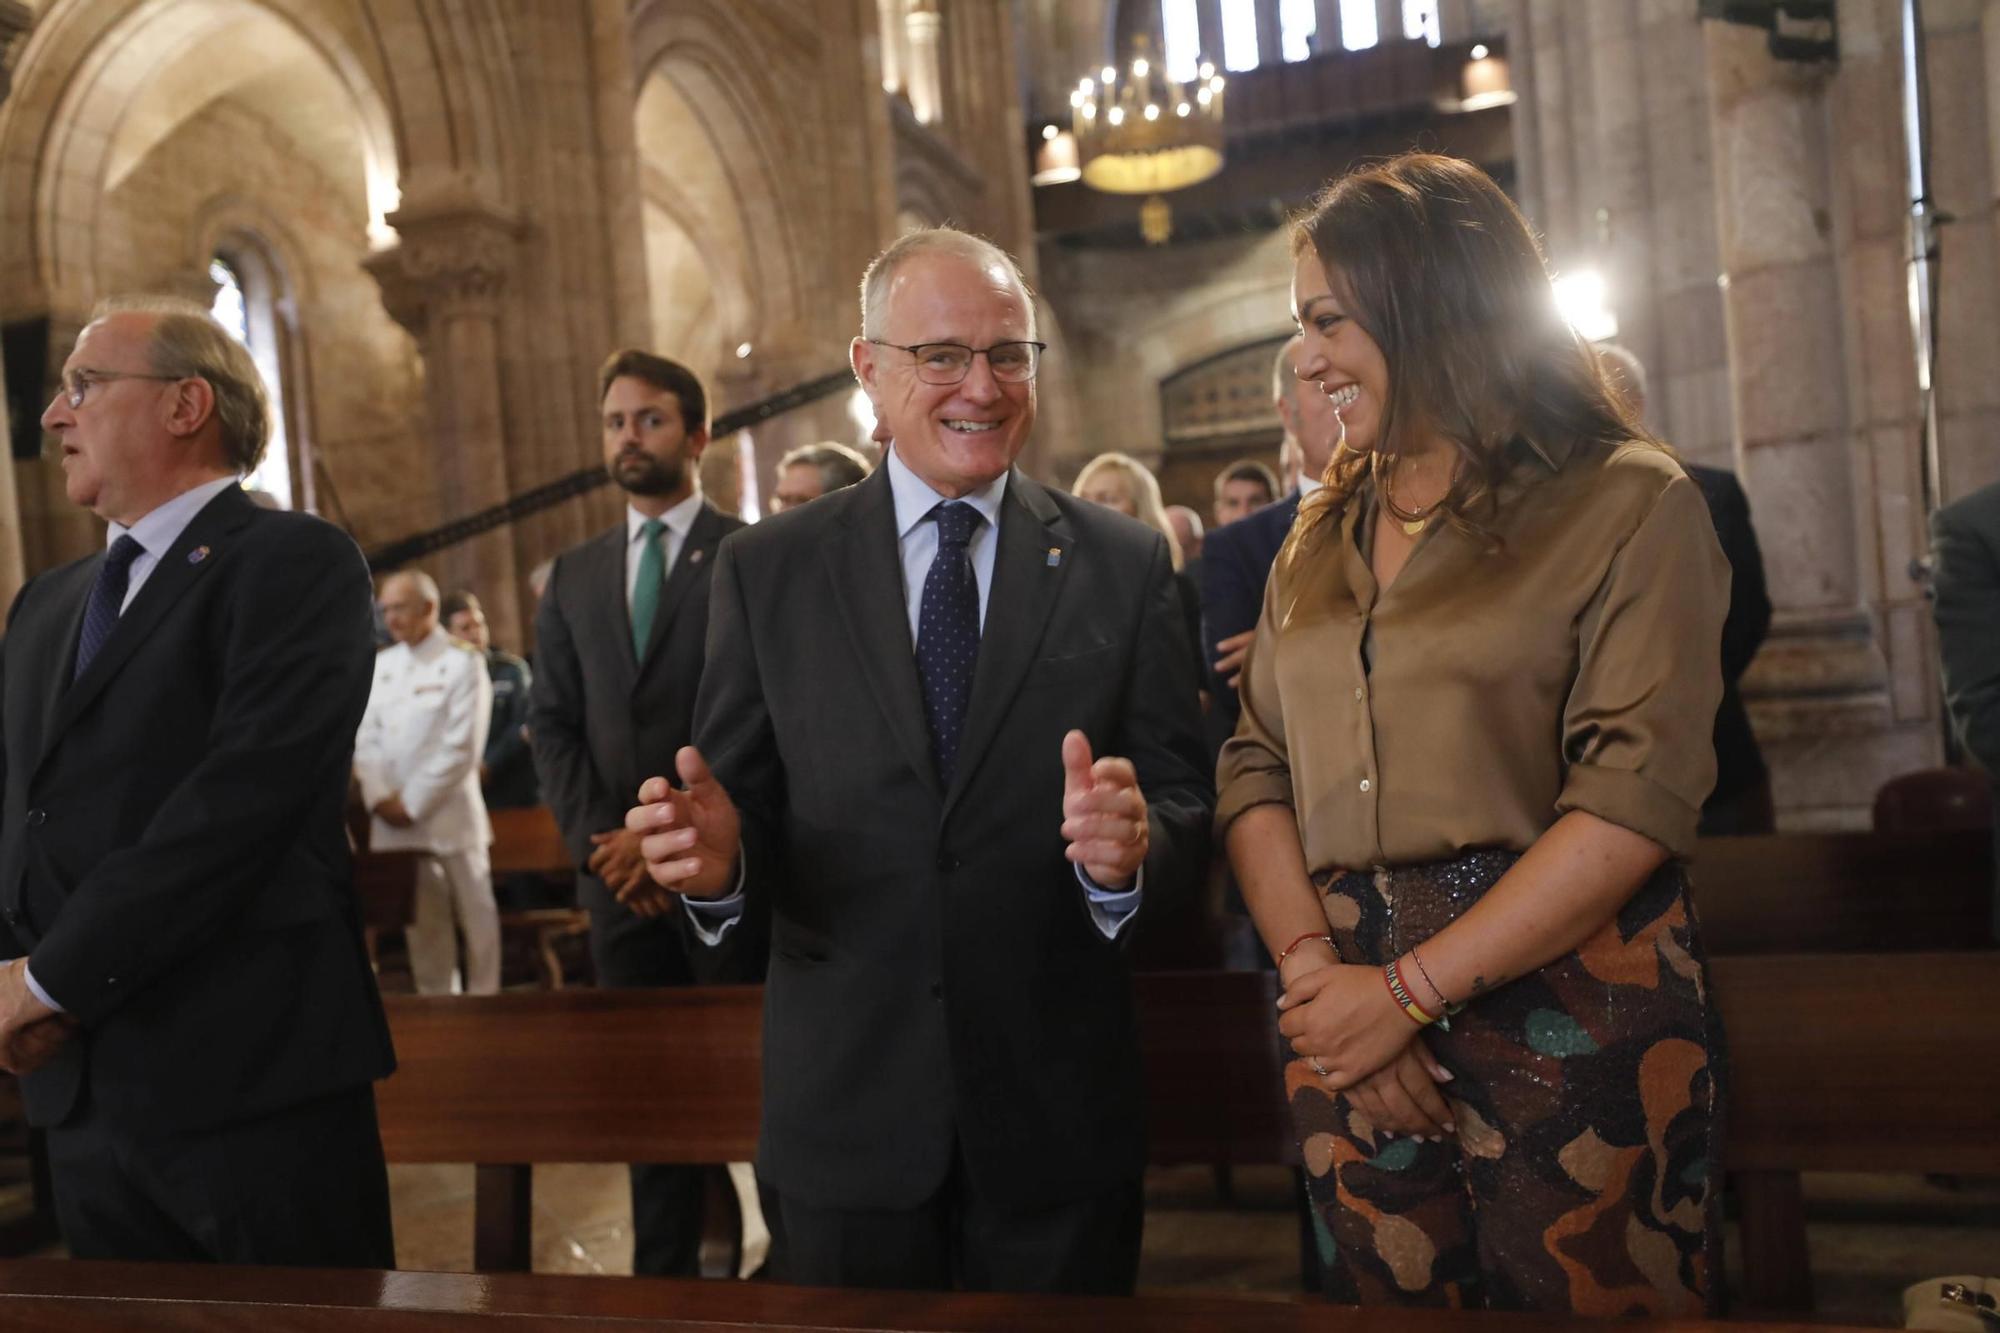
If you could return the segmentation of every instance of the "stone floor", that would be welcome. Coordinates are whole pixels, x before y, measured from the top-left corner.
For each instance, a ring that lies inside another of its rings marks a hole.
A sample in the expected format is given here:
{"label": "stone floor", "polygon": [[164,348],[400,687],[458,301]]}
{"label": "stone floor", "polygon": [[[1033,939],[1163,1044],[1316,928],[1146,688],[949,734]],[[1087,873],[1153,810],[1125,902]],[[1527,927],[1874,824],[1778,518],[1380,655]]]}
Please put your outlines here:
{"label": "stone floor", "polygon": [[[1843,1323],[1901,1325],[1901,1288],[1923,1278],[1947,1274],[2000,1272],[2000,1182],[1942,1184],[1911,1177],[1824,1175],[1807,1177],[1811,1251],[1819,1315]],[[1298,1243],[1290,1174],[1276,1169],[1239,1169],[1234,1175],[1234,1205],[1223,1204],[1213,1172],[1200,1167],[1150,1172],[1140,1287],[1153,1294],[1204,1293],[1275,1299],[1293,1298],[1299,1291]],[[629,1208],[625,1172],[617,1166],[537,1167],[535,1178],[534,1260],[537,1271],[617,1274],[630,1270]],[[471,1264],[473,1175],[467,1166],[398,1166],[391,1169],[399,1265],[407,1269],[468,1270]]]}

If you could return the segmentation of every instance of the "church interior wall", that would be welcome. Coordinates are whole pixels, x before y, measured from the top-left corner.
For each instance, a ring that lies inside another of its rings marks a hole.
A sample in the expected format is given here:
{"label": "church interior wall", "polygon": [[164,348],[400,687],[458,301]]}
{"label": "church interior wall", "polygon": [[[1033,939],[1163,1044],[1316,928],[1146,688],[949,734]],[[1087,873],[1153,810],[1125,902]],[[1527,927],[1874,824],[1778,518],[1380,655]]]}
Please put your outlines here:
{"label": "church interior wall", "polygon": [[[867,258],[906,226],[946,221],[975,229],[1019,253],[1039,293],[1046,342],[1041,428],[1026,463],[1061,484],[1105,448],[1162,457],[1161,382],[1207,358],[1284,332],[1290,261],[1274,218],[1153,249],[1037,234],[1025,143],[1111,43],[1114,5],[1043,0],[587,0],[584,23],[539,0],[183,0],[40,0],[3,8],[28,30],[4,50],[9,95],[0,105],[0,318],[48,318],[54,362],[98,296],[138,285],[201,293],[203,251],[224,235],[267,245],[293,304],[287,407],[359,540],[385,541],[600,461],[594,373],[612,347],[640,342],[690,362],[709,380],[717,413],[840,368],[856,323],[855,286]],[[1440,12],[1458,35],[1503,29],[1514,78],[1512,187],[1558,269],[1603,272],[1627,343],[1651,371],[1650,424],[1691,460],[1735,468],[1749,489],[1779,615],[1746,692],[1774,759],[1782,817],[1793,826],[1853,824],[1880,779],[1941,757],[1934,649],[1923,592],[1908,571],[1927,543],[1903,256],[1906,247],[1896,0],[1839,0],[1837,63],[1810,67],[1773,61],[1759,31],[1698,19],[1695,0],[1573,6],[1562,0],[1449,0]],[[1927,3],[1936,197],[1946,213],[1938,417],[1948,497],[2000,478],[2000,381],[1987,367],[2000,333],[2000,7],[1968,0]],[[527,643],[526,569],[612,519],[617,498],[603,491],[439,555],[437,574],[486,589],[502,639]],[[716,442],[703,474],[722,503],[762,499],[782,451],[819,438],[865,443],[869,416],[844,392]],[[4,580],[91,548],[97,527],[69,506],[48,463],[15,464]]]}

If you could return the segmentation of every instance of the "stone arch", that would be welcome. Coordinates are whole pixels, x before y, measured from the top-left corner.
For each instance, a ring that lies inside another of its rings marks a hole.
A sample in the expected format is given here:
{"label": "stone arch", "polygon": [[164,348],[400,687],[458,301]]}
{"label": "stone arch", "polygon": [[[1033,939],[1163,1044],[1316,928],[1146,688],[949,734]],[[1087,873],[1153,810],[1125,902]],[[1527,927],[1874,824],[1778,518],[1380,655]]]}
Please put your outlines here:
{"label": "stone arch", "polygon": [[[803,324],[806,284],[800,271],[799,219],[809,214],[811,200],[799,191],[797,135],[783,118],[784,88],[791,78],[803,79],[818,42],[808,27],[770,6],[705,2],[692,4],[642,0],[632,15],[631,42],[635,108],[650,78],[665,78],[691,110],[722,169],[732,216],[728,225],[741,239],[742,254],[737,272],[716,264],[724,309],[751,321],[722,335],[784,352]],[[647,142],[639,141],[642,171],[649,167]],[[713,255],[721,248],[711,237],[705,247]],[[694,243],[703,246],[705,237],[691,228]]]}
{"label": "stone arch", "polygon": [[[129,115],[153,82],[196,49],[226,51],[232,42],[281,39],[308,49],[341,92],[361,147],[372,224],[394,207],[402,171],[401,147],[391,100],[384,94],[367,21],[344,5],[313,4],[308,0],[132,0],[120,5],[57,2],[32,33],[19,62],[13,94],[0,117],[0,198],[8,201],[0,238],[0,282],[23,308],[86,309],[97,297],[93,243],[98,212],[121,137],[156,132],[133,124]],[[256,62],[204,61],[215,68],[253,68]],[[235,89],[211,70],[217,98]]]}

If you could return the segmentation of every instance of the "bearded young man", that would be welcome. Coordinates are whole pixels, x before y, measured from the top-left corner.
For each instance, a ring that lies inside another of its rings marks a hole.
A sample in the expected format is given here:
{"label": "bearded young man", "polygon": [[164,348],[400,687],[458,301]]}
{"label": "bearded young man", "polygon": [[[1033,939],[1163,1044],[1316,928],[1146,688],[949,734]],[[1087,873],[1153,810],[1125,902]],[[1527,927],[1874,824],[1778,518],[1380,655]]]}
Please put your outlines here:
{"label": "bearded young man", "polygon": [[[601,428],[606,470],[628,499],[623,519],[612,529],[558,556],[539,606],[529,727],[540,785],[579,871],[579,900],[589,911],[591,953],[600,986],[641,987],[690,984],[690,966],[674,922],[639,918],[616,900],[645,876],[636,835],[624,831],[624,816],[643,778],[670,766],[675,751],[689,742],[706,632],[709,584],[717,543],[741,524],[704,503],[695,468],[708,439],[707,395],[699,377],[683,365],[641,350],[615,352],[600,373]],[[632,1169],[635,1273],[693,1276],[698,1270],[702,1194],[699,1167],[635,1165]]]}

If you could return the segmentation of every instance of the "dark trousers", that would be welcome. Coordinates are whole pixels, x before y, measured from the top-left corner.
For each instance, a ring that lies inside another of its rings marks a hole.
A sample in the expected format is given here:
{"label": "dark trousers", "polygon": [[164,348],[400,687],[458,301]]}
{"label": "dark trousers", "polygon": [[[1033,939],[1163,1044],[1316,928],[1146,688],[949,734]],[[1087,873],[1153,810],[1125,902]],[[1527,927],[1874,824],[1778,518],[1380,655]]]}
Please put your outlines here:
{"label": "dark trousers", "polygon": [[384,1269],[395,1268],[387,1179],[370,1085],[224,1127],[186,1133],[110,1125],[88,1104],[68,1124],[48,1131],[47,1140],[58,1224],[75,1258]]}
{"label": "dark trousers", "polygon": [[[704,1217],[704,1184],[702,1167],[672,1164],[633,1164],[630,1169],[634,1243],[633,1272],[649,1276],[697,1276]],[[595,876],[580,875],[578,897],[590,916],[590,949],[599,987],[640,988],[689,985],[693,977],[676,924],[671,919],[641,918],[622,907]]]}
{"label": "dark trousers", "polygon": [[780,1192],[785,1247],[779,1280],[806,1286],[1113,1295],[1131,1295],[1136,1279],[1143,1218],[1142,1188],[1136,1178],[1089,1197],[1025,1212],[998,1208],[974,1187],[960,1157],[937,1196],[908,1210],[857,1210],[821,1207]]}

